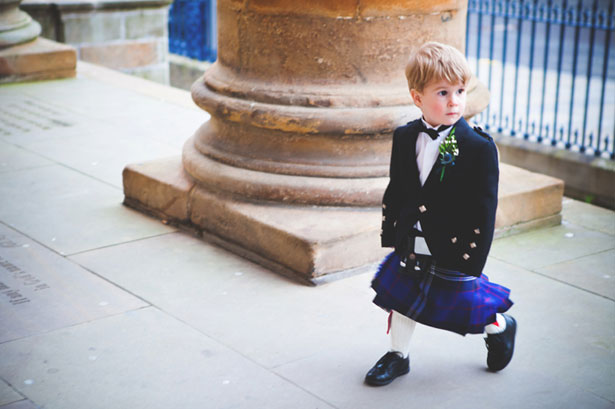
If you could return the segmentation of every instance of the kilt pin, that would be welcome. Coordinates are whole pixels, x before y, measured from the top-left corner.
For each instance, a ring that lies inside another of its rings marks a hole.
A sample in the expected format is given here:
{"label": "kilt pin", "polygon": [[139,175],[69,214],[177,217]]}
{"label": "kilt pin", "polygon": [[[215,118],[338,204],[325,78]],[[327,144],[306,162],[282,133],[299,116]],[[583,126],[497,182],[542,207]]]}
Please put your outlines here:
{"label": "kilt pin", "polygon": [[[471,128],[462,117],[454,126],[459,154],[453,166],[449,164],[443,172],[443,165],[437,160],[423,186],[421,186],[416,158],[416,142],[420,128],[420,119],[398,128],[394,132],[390,171],[390,181],[384,194],[381,238],[383,247],[395,247],[394,251],[383,260],[372,282],[372,287],[376,293],[373,303],[388,311],[394,310],[420,323],[464,335],[468,333],[483,333],[485,325],[495,322],[496,313],[506,312],[513,304],[509,297],[510,290],[491,281],[482,273],[493,238],[499,173],[497,150],[491,137],[479,128]],[[424,239],[431,255],[415,253],[415,241],[418,236]],[[421,232],[414,228],[420,221]]]}

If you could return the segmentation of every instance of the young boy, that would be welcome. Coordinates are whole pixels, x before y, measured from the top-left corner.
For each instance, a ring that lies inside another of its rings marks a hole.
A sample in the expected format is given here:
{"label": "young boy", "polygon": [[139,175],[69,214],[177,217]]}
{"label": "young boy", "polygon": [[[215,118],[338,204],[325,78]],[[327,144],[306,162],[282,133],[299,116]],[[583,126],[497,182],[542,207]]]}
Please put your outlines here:
{"label": "young boy", "polygon": [[511,361],[517,324],[513,318],[503,313],[512,306],[508,289],[489,281],[482,272],[493,239],[499,171],[497,149],[491,137],[478,128],[471,128],[463,118],[466,98],[466,86],[471,76],[467,62],[462,54],[452,46],[431,42],[423,45],[411,57],[405,70],[412,99],[423,114],[422,118],[398,128],[394,133],[390,169],[390,181],[383,198],[382,247],[395,247],[394,252],[385,258],[372,283],[376,295],[374,303],[388,311],[391,348],[366,375],[366,384],[378,386],[389,384],[397,377],[409,372],[409,344],[416,322],[461,334],[486,332],[487,364],[491,371],[501,370]]}

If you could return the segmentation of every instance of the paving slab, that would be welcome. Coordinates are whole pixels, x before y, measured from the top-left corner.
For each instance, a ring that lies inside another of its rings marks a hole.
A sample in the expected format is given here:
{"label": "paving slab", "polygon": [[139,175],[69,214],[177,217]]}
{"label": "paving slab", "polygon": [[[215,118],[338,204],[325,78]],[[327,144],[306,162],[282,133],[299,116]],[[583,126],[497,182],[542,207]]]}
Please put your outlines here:
{"label": "paving slab", "polygon": [[[77,255],[73,259],[133,292],[140,294],[150,302],[269,368],[336,405],[337,401],[320,389],[308,387],[314,382],[345,395],[349,389],[360,388],[365,371],[388,347],[384,333],[386,314],[371,303],[372,294],[368,287],[371,274],[365,274],[318,288],[303,287],[273,275],[259,267],[238,259],[235,264],[226,264],[235,257],[212,247],[206,253],[198,251],[199,245],[182,233],[165,236]],[[513,299],[518,305],[511,310],[519,320],[521,328],[540,328],[544,322],[551,322],[555,329],[546,334],[521,330],[515,360],[506,373],[513,372],[517,360],[523,371],[529,371],[555,395],[565,397],[570,385],[579,385],[575,393],[590,391],[581,401],[592,407],[603,407],[605,400],[615,400],[612,389],[615,373],[611,364],[615,335],[611,323],[613,305],[611,301],[564,283],[559,283],[516,266],[493,259],[486,269],[491,279],[513,289]],[[417,362],[424,362],[427,372],[453,363],[456,369],[442,369],[442,374],[429,379],[440,379],[467,367],[466,371],[484,371],[486,352],[481,338],[469,336],[467,341],[457,335],[424,328],[418,331],[413,344],[422,348]],[[328,351],[345,351],[353,363],[352,372],[339,369],[334,357],[337,353]],[[106,260],[125,258],[127,254],[138,254],[130,259],[136,265],[116,266]],[[324,380],[320,374],[332,372],[339,375],[340,384],[333,384],[330,375]],[[453,356],[441,352],[454,350],[461,341],[461,354]],[[491,378],[485,378],[483,386],[496,392],[498,385],[491,386]],[[472,372],[460,377],[476,380]],[[585,317],[585,308],[593,312],[592,317]],[[537,386],[534,392],[539,396],[542,390]],[[321,367],[333,364],[334,369]],[[169,283],[162,288],[158,282]],[[458,386],[464,389],[469,383]]]}
{"label": "paving slab", "polygon": [[355,318],[369,316],[380,317],[383,326],[387,315],[371,305],[372,293],[369,288],[370,274],[329,284],[318,290],[291,281],[219,248],[183,233],[176,233],[131,243],[82,253],[70,259],[117,284],[212,337],[235,349],[268,368],[315,354],[333,345],[344,345],[354,340],[349,330],[365,327],[365,321]]}
{"label": "paving slab", "polygon": [[[75,104],[71,104],[66,101],[53,100],[49,97],[42,99],[35,94],[29,94],[24,91],[32,87],[28,84],[11,84],[0,86],[0,136],[3,140],[24,147],[29,142],[56,136],[68,136],[79,133],[83,133],[83,129],[79,130],[78,125],[87,126],[88,122],[87,118],[79,115],[79,112],[73,109]],[[55,81],[66,85],[65,80]]]}
{"label": "paving slab", "polygon": [[[180,91],[181,98],[152,97],[128,88],[115,88],[110,92],[108,83],[80,75],[79,81],[71,80],[62,80],[31,83],[3,85],[0,89],[0,116],[3,120],[0,130],[5,129],[13,135],[8,141],[15,142],[32,139],[48,139],[48,135],[55,136],[74,135],[75,126],[79,129],[81,135],[87,135],[90,128],[106,124],[113,126],[116,132],[126,129],[146,135],[155,140],[173,144],[178,149],[210,115],[197,107],[192,101],[188,92]],[[108,136],[111,141],[117,137],[115,132],[111,132]],[[106,150],[114,150],[113,144],[110,143]],[[7,140],[7,136],[0,132],[0,136]],[[64,132],[52,132],[57,129]]]}
{"label": "paving slab", "polygon": [[86,120],[97,119],[104,119],[104,114],[122,112],[121,107],[133,107],[140,103],[143,108],[159,106],[162,102],[154,98],[145,98],[141,95],[130,90],[118,88],[111,91],[103,82],[90,80],[82,77],[79,81],[69,79],[18,84],[11,84],[0,87],[0,99],[5,92],[10,93],[15,91],[24,96],[39,101],[51,101],[61,112],[66,107],[70,108],[66,115],[77,113],[78,117]]}
{"label": "paving slab", "polygon": [[565,215],[565,222],[571,223],[586,228],[602,232],[615,237],[615,215],[613,211],[586,203],[568,198],[564,198],[563,203],[563,212]]}
{"label": "paving slab", "polygon": [[78,77],[90,79],[104,83],[107,88],[118,88],[135,92],[147,97],[166,102],[198,112],[203,113],[204,111],[197,106],[192,99],[190,92],[182,89],[168,86],[155,82],[122,73],[99,65],[88,63],[84,61],[78,61]]}
{"label": "paving slab", "polygon": [[132,161],[140,162],[148,160],[154,157],[177,154],[181,151],[181,146],[174,146],[151,139],[145,131],[138,132],[131,128],[118,129],[111,125],[100,125],[96,127],[90,126],[80,134],[68,137],[47,138],[43,141],[32,142],[27,145],[28,149],[89,176],[108,183],[122,189],[122,172],[127,162]]}
{"label": "paving slab", "polygon": [[[180,155],[183,144],[210,115],[197,108],[193,109],[146,96],[130,90],[121,90],[117,93],[110,93],[104,83],[86,78],[79,81],[59,81],[61,88],[54,84],[38,87],[26,84],[18,88],[8,86],[0,88],[0,98],[3,102],[0,112],[0,136],[3,140],[102,180],[120,187],[122,186],[122,169],[128,164],[171,155]],[[130,104],[130,109],[118,109],[118,104]]]}
{"label": "paving slab", "polygon": [[578,258],[574,260],[555,264],[535,270],[537,272],[553,278],[592,292],[608,298],[615,301],[615,250],[611,249],[600,253]]}
{"label": "paving slab", "polygon": [[293,384],[265,370],[239,354],[158,310],[151,307],[142,310],[115,316],[29,338],[0,345],[0,355],[5,357],[0,363],[0,375],[35,403],[49,409],[107,409],[112,408],[151,409],[164,408],[201,409],[205,407],[218,408],[328,408],[332,407]]}
{"label": "paving slab", "polygon": [[19,401],[24,399],[23,396],[16,392],[12,387],[2,380],[0,378],[0,408],[7,404]]}
{"label": "paving slab", "polygon": [[[486,351],[481,335],[469,335],[465,337],[418,325],[411,346],[411,373],[385,388],[370,388],[362,384],[364,373],[389,348],[385,337],[376,332],[378,322],[371,323],[372,332],[357,334],[352,346],[338,347],[331,344],[320,353],[274,368],[280,375],[300,385],[339,408],[373,408],[385,401],[387,408],[458,408],[489,407],[489,397],[507,395],[496,403],[498,408],[558,408],[569,407],[600,408],[613,407],[615,370],[612,364],[615,331],[612,325],[612,313],[613,305],[611,301],[508,264],[491,260],[486,269],[492,280],[510,287],[515,304],[510,312],[518,319],[519,327],[515,355],[510,365],[502,372],[496,374],[486,371]],[[369,338],[382,337],[381,350],[372,350],[374,344]],[[364,317],[364,307],[357,305],[355,310],[362,319],[371,320],[370,316]],[[545,322],[549,323],[548,330],[540,331]],[[593,313],[588,317],[585,308]],[[327,377],[318,376],[327,372]]]}
{"label": "paving slab", "polygon": [[29,152],[19,147],[0,141],[0,173],[4,172],[27,169],[53,164],[53,162],[37,154]]}
{"label": "paving slab", "polygon": [[146,303],[64,258],[0,223],[0,323],[0,343],[50,331],[107,316],[144,307]]}
{"label": "paving slab", "polygon": [[[340,409],[368,409],[382,407],[397,409],[499,408],[506,409],[532,408],[537,409],[585,408],[613,408],[613,403],[574,385],[555,378],[544,376],[526,367],[494,374],[464,357],[477,355],[469,352],[468,344],[460,348],[459,341],[437,344],[454,350],[457,354],[440,351],[432,352],[420,351],[421,356],[411,360],[411,372],[388,386],[378,389],[362,384],[365,371],[381,356],[372,354],[373,360],[367,366],[364,358],[370,355],[358,355],[356,349],[337,349],[276,369],[281,376],[295,383]],[[327,376],[318,376],[326,372]]]}
{"label": "paving slab", "polygon": [[[202,110],[187,109],[183,106],[179,106],[162,101],[157,101],[157,103],[149,106],[143,106],[139,105],[126,110],[114,110],[110,109],[104,116],[100,114],[99,118],[111,124],[115,124],[117,129],[126,127],[132,130],[136,133],[144,134],[153,140],[168,143],[180,149],[189,137],[193,135],[198,128],[210,118],[209,114]],[[142,97],[146,102],[147,98]],[[122,124],[119,128],[117,124]]]}
{"label": "paving slab", "polygon": [[530,269],[538,269],[553,264],[573,260],[580,257],[596,254],[615,247],[615,237],[598,231],[591,230],[569,223],[561,226],[536,230],[528,233],[504,238],[494,241],[490,254],[491,257]]}
{"label": "paving slab", "polygon": [[0,174],[0,197],[7,198],[0,203],[0,220],[42,244],[62,254],[69,254],[166,233],[175,230],[121,205],[123,198],[121,190],[60,165],[44,167]]}
{"label": "paving slab", "polygon": [[515,356],[511,369],[518,365],[532,370],[543,375],[558,379],[592,393],[611,402],[615,402],[615,327],[613,323],[615,308],[613,301],[590,292],[584,291],[573,285],[531,272],[517,266],[491,258],[486,267],[496,282],[500,282],[512,289],[511,299],[516,303],[510,311],[518,319],[519,327]]}

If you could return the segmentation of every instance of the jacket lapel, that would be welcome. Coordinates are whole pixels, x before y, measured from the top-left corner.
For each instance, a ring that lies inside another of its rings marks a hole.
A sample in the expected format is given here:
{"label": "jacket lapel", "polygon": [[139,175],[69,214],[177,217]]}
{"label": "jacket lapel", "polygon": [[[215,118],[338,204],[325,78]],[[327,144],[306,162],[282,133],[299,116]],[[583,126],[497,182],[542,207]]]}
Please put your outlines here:
{"label": "jacket lapel", "polygon": [[409,141],[408,158],[407,156],[409,174],[410,176],[409,181],[411,184],[413,189],[418,189],[421,187],[418,168],[416,156],[416,146],[418,134],[418,127],[416,122],[409,127]]}
{"label": "jacket lapel", "polygon": [[438,154],[436,161],[433,166],[431,171],[427,178],[424,186],[423,187],[424,189],[428,188],[432,188],[432,185],[436,185],[436,186],[440,184],[440,177],[442,169],[442,165],[440,161],[440,155]]}

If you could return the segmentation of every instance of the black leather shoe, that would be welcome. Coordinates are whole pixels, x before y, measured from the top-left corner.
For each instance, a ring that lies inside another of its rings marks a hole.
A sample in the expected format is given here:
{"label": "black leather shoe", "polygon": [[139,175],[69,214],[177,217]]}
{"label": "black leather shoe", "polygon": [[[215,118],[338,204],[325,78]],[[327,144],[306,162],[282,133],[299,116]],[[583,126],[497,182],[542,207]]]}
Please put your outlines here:
{"label": "black leather shoe", "polygon": [[373,386],[381,386],[389,384],[396,378],[402,375],[409,373],[410,369],[409,364],[409,358],[402,358],[398,352],[389,352],[382,356],[378,361],[368,372],[365,378],[366,383]]}
{"label": "black leather shoe", "polygon": [[488,368],[492,371],[498,371],[503,369],[508,365],[512,358],[514,350],[515,337],[517,325],[514,318],[503,313],[506,323],[506,328],[502,333],[494,334],[489,334],[485,339],[486,345],[488,349],[487,364]]}

